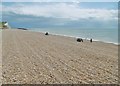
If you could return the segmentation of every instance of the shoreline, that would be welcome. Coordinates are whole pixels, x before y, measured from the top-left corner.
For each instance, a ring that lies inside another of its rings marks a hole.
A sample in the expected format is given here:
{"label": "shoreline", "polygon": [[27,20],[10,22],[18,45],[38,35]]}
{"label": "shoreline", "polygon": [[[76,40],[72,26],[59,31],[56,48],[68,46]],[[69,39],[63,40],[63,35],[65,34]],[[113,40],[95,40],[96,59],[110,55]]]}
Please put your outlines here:
{"label": "shoreline", "polygon": [[[89,41],[90,38],[87,38],[87,39],[83,37],[72,36],[68,35],[58,34],[50,33],[48,34],[59,36],[69,37],[74,38],[81,38],[87,41]],[[92,39],[94,43],[95,42],[101,42],[105,43],[112,44],[119,46],[120,44],[120,43],[111,42],[98,40],[96,39]],[[38,31],[30,30],[28,29],[27,31],[37,32],[41,33],[45,33],[46,32]]]}

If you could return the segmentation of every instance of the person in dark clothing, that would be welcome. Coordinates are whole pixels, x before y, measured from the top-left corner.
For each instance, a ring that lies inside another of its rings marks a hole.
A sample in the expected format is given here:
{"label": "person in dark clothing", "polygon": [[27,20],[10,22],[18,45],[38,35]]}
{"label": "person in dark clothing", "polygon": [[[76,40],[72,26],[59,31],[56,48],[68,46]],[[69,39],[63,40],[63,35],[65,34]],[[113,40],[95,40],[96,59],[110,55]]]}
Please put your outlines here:
{"label": "person in dark clothing", "polygon": [[49,35],[47,31],[45,34],[45,35]]}
{"label": "person in dark clothing", "polygon": [[81,42],[83,42],[83,39],[81,39]]}
{"label": "person in dark clothing", "polygon": [[90,39],[91,44],[92,43],[92,39]]}
{"label": "person in dark clothing", "polygon": [[83,39],[79,38],[77,38],[77,42],[83,42]]}

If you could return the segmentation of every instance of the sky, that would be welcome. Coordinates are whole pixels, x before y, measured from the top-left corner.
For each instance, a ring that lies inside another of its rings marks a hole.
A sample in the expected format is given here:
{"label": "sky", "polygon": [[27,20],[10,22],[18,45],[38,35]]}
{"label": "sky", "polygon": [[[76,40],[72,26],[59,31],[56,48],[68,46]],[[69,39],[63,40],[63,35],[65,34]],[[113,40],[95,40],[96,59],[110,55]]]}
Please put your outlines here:
{"label": "sky", "polygon": [[[115,28],[119,25],[117,25],[118,17],[118,3],[116,2],[81,2],[77,2],[79,0],[77,0],[74,2],[20,2],[17,0],[18,2],[13,2],[9,2],[9,0],[5,0],[2,4],[2,10],[0,10],[2,13],[2,20],[4,21],[8,21],[12,27],[21,27],[36,28],[40,28],[59,27],[72,27],[91,28]],[[30,0],[33,1],[37,1],[35,0]],[[19,1],[23,1],[21,0]]]}
{"label": "sky", "polygon": [[118,2],[120,0],[2,0],[0,1],[7,2]]}

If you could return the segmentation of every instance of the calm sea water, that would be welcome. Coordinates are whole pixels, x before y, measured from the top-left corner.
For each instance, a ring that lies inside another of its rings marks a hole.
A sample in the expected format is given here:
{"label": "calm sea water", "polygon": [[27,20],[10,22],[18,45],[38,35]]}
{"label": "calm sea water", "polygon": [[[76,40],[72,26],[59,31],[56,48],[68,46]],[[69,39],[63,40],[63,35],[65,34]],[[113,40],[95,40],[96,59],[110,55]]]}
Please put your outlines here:
{"label": "calm sea water", "polygon": [[48,32],[52,34],[62,35],[75,37],[79,37],[87,39],[90,39],[91,38],[97,41],[101,41],[106,42],[118,44],[118,29],[116,28],[100,28],[102,29],[94,28],[33,28],[29,29],[31,30],[39,32]]}

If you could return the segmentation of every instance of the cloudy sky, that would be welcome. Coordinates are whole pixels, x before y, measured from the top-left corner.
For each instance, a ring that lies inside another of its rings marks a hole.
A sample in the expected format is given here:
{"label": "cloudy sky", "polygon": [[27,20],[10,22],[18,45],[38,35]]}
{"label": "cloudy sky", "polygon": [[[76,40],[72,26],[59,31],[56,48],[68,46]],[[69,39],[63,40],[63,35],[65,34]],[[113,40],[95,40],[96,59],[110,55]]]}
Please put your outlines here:
{"label": "cloudy sky", "polygon": [[120,0],[2,0],[0,1],[7,2],[118,2]]}
{"label": "cloudy sky", "polygon": [[[2,17],[3,21],[8,21],[11,25],[13,27],[30,27],[28,28],[39,27],[41,28],[46,27],[82,27],[86,28],[90,27],[95,28],[97,27],[104,28],[102,27],[106,28],[110,27],[111,28],[117,27],[118,15],[118,3],[116,2],[3,2],[2,7]],[[36,1],[34,0],[33,0],[31,1]]]}

